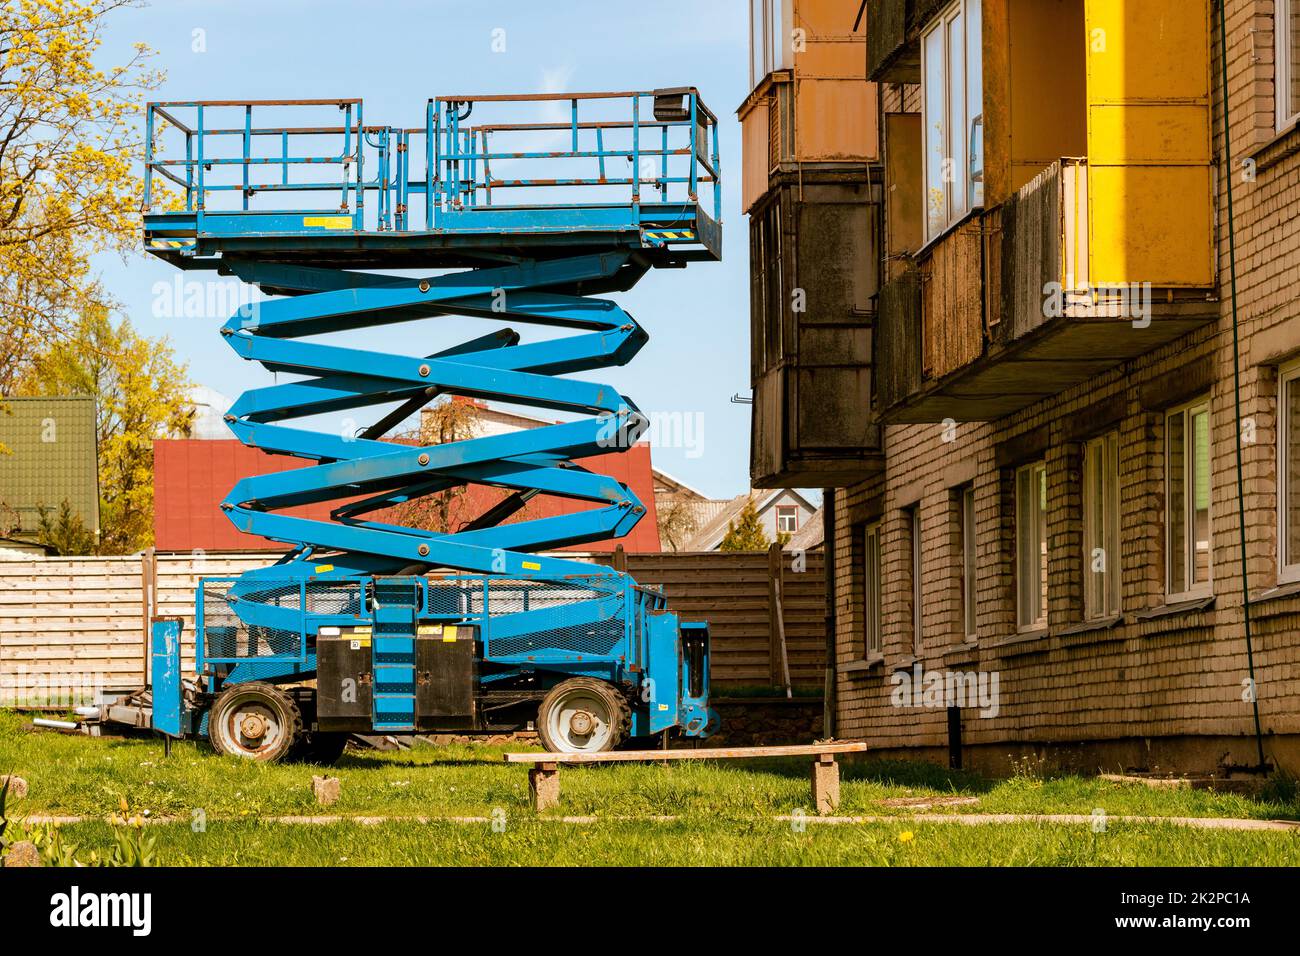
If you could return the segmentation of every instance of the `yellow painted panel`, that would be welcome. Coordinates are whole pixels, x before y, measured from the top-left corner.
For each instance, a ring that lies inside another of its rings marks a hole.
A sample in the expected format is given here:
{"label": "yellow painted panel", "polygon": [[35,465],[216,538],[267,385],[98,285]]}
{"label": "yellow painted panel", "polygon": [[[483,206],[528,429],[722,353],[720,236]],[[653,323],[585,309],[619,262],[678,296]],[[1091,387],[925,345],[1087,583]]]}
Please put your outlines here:
{"label": "yellow painted panel", "polygon": [[1209,0],[1085,0],[1085,23],[1089,103],[1099,103],[1141,100],[1205,100],[1209,90]]}
{"label": "yellow painted panel", "polygon": [[876,85],[857,80],[816,80],[800,79],[796,86],[796,158],[803,161],[849,160],[872,161],[879,159],[879,140],[876,101]]}
{"label": "yellow painted panel", "polygon": [[1129,163],[1208,164],[1211,158],[1210,135],[1207,108],[1197,105],[1145,104],[1095,105],[1090,108],[1089,123],[1092,134],[1092,148],[1088,155],[1093,165],[1115,165]]}
{"label": "yellow painted panel", "polygon": [[1210,287],[1214,277],[1213,222],[1214,208],[1211,190],[1209,84],[1210,0],[1084,0],[1088,115],[1089,278],[1094,287],[1123,282],[1148,282],[1157,287]]}
{"label": "yellow painted panel", "polygon": [[1149,282],[1155,287],[1209,287],[1213,281],[1213,250],[1211,244],[1211,178],[1209,166],[1090,166],[1088,183],[1090,212],[1090,282],[1094,288],[1133,282]]}

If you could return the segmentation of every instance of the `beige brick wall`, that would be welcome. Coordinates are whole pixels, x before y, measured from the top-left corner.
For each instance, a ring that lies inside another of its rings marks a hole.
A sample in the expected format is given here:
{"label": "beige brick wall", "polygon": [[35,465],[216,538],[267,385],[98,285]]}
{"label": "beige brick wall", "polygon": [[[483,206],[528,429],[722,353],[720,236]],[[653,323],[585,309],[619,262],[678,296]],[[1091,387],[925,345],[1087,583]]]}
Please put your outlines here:
{"label": "beige brick wall", "polygon": [[[837,733],[888,748],[947,746],[946,710],[894,707],[891,674],[912,664],[912,585],[904,507],[918,502],[922,517],[923,667],[928,670],[988,671],[1000,675],[999,714],[988,719],[964,710],[964,742],[989,747],[1180,736],[1239,738],[1251,757],[1252,713],[1242,693],[1247,673],[1238,540],[1232,328],[1229,300],[1225,167],[1233,170],[1241,355],[1241,416],[1253,423],[1255,441],[1243,444],[1248,574],[1252,596],[1277,585],[1276,365],[1300,349],[1300,131],[1274,131],[1272,2],[1227,0],[1232,163],[1224,163],[1217,30],[1215,48],[1215,148],[1218,159],[1221,313],[1219,322],[1058,396],[993,423],[959,425],[948,435],[941,424],[890,426],[885,431],[886,475],[840,491],[836,499]],[[1138,613],[1165,605],[1163,409],[1152,401],[1153,383],[1190,380],[1199,364],[1210,368],[1212,450],[1211,509],[1214,605],[1207,609],[1144,619]],[[1106,402],[1120,403],[1122,619],[1115,627],[1063,634],[1083,617],[1083,581],[1080,416]],[[1044,434],[1048,495],[1048,630],[1026,636],[1016,633],[1011,447],[1032,445]],[[1251,604],[1263,731],[1271,735],[1300,734],[1300,596],[1281,595]],[[977,523],[977,645],[964,643],[960,618],[960,562],[953,488],[974,482]],[[882,528],[883,661],[864,661],[862,526],[878,519]],[[918,109],[916,89],[885,85],[880,90],[883,110]]]}

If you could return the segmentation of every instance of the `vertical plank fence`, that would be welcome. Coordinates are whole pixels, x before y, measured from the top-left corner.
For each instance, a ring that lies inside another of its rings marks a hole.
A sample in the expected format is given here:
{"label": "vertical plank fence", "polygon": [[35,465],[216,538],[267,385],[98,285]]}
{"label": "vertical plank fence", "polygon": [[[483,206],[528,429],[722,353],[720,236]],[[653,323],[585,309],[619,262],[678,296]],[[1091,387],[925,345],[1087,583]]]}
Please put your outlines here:
{"label": "vertical plank fence", "polygon": [[[0,706],[71,706],[90,703],[99,689],[133,688],[144,682],[148,658],[148,623],[152,614],[182,618],[185,667],[193,667],[194,591],[201,576],[233,576],[274,560],[266,554],[153,553],[152,549],[135,556],[57,558],[0,562]],[[595,563],[624,567],[642,584],[661,588],[682,619],[709,622],[713,649],[712,677],[715,694],[745,686],[784,687],[781,627],[792,685],[819,686],[824,676],[824,554],[810,551],[800,557],[787,552],[625,554],[621,552],[588,556]],[[774,576],[779,570],[781,585],[775,587]],[[776,618],[778,593],[782,617]]]}

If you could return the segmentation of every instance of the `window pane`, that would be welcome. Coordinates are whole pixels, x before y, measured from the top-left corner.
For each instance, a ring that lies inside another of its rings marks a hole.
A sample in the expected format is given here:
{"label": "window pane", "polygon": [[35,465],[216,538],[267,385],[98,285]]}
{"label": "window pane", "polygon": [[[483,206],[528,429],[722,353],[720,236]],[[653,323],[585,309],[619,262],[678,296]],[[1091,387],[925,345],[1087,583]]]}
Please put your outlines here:
{"label": "window pane", "polygon": [[791,64],[787,56],[790,45],[784,22],[782,9],[783,5],[782,0],[770,0],[770,28],[771,50],[770,69],[775,70],[785,68]]}
{"label": "window pane", "polygon": [[1084,581],[1085,617],[1092,619],[1113,615],[1119,611],[1119,520],[1118,434],[1112,433],[1085,446],[1083,499],[1084,521]]}
{"label": "window pane", "polygon": [[1104,544],[1106,563],[1107,597],[1107,614],[1118,614],[1121,609],[1121,590],[1120,493],[1119,438],[1118,433],[1112,433],[1107,437],[1104,482],[1106,490],[1104,505],[1106,515]]}
{"label": "window pane", "polygon": [[1168,592],[1176,594],[1187,590],[1187,538],[1186,519],[1188,514],[1186,492],[1185,418],[1183,412],[1167,417],[1167,451],[1166,455],[1167,499],[1166,507],[1168,566]]}
{"label": "window pane", "polygon": [[881,624],[880,619],[880,559],[878,526],[867,527],[865,534],[864,616],[865,624],[865,645],[868,652],[880,649]]}
{"label": "window pane", "polygon": [[953,221],[967,211],[967,171],[966,138],[967,131],[965,117],[966,89],[964,17],[959,13],[950,20],[947,27],[948,60],[949,134],[948,155],[952,181],[949,187],[949,222]]}
{"label": "window pane", "polygon": [[1284,563],[1288,565],[1300,563],[1300,382],[1293,378],[1285,382],[1283,390],[1284,400],[1282,412],[1282,434],[1286,444],[1285,448],[1286,472],[1284,479],[1285,510],[1284,514],[1286,535]]}
{"label": "window pane", "polygon": [[936,28],[925,37],[923,43],[924,67],[924,97],[926,205],[927,238],[932,238],[940,233],[947,223],[947,202],[944,175],[946,151],[946,135],[944,67],[944,34],[942,28]]}
{"label": "window pane", "polygon": [[1037,485],[1035,525],[1036,529],[1036,543],[1038,558],[1038,586],[1034,621],[1042,621],[1046,618],[1048,561],[1046,517],[1046,481],[1045,468],[1040,465],[1035,469],[1035,480]]}
{"label": "window pane", "polygon": [[1045,619],[1047,577],[1046,494],[1045,471],[1042,463],[1022,468],[1017,474],[1016,503],[1018,622],[1019,626],[1032,626]]}
{"label": "window pane", "polygon": [[969,185],[969,206],[973,208],[983,204],[983,145],[982,98],[982,0],[968,0],[966,8],[966,105],[965,128],[967,132],[968,179]]}
{"label": "window pane", "polygon": [[968,486],[961,495],[961,508],[960,523],[962,550],[962,577],[963,623],[965,637],[977,634],[976,616],[975,564],[976,550],[974,503],[974,489]]}
{"label": "window pane", "polygon": [[1289,0],[1289,28],[1287,40],[1289,51],[1289,117],[1300,113],[1300,0]]}
{"label": "window pane", "polygon": [[1104,442],[1091,442],[1085,447],[1084,464],[1083,510],[1084,516],[1084,581],[1085,615],[1088,619],[1104,616],[1105,575],[1103,570],[1105,557],[1104,550],[1099,559],[1098,550],[1103,548],[1104,531],[1103,474]]}
{"label": "window pane", "polygon": [[1193,572],[1193,584],[1209,582],[1211,557],[1210,538],[1210,471],[1209,420],[1208,411],[1203,408],[1188,414],[1191,418],[1193,502],[1192,525],[1194,547]]}
{"label": "window pane", "polygon": [[764,31],[764,10],[765,0],[751,0],[750,7],[751,26],[750,49],[751,88],[757,85],[766,75],[764,67],[765,36]]}
{"label": "window pane", "polygon": [[919,506],[913,506],[909,513],[909,541],[911,554],[913,618],[913,654],[920,657],[923,642],[922,621],[923,607],[922,598],[921,533]]}

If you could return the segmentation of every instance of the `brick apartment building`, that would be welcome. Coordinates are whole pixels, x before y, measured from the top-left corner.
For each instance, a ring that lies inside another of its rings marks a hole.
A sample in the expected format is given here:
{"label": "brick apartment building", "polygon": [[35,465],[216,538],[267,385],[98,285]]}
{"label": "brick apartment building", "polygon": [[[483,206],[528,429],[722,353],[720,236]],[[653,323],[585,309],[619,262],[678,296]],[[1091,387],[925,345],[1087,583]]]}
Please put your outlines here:
{"label": "brick apartment building", "polygon": [[[752,93],[744,105],[745,203],[751,218],[755,394],[752,484],[827,485],[834,732],[886,750],[944,760],[959,742],[967,764],[997,770],[1028,754],[1060,766],[1205,770],[1258,763],[1252,686],[1267,760],[1297,772],[1300,760],[1300,0],[1225,0],[1229,146],[1225,152],[1218,0],[751,0]],[[829,223],[808,205],[823,198],[798,183],[838,177],[857,183],[852,212]],[[995,704],[952,692],[957,674],[996,689]],[[949,695],[899,694],[927,674],[949,679]],[[829,409],[844,422],[840,447],[815,435]],[[1228,252],[1235,237],[1237,306],[1234,321]],[[1250,681],[1245,611],[1249,610],[1255,684]],[[1238,502],[1244,503],[1246,606]],[[801,155],[801,143],[821,138],[818,155]],[[844,387],[865,380],[867,398]]]}

